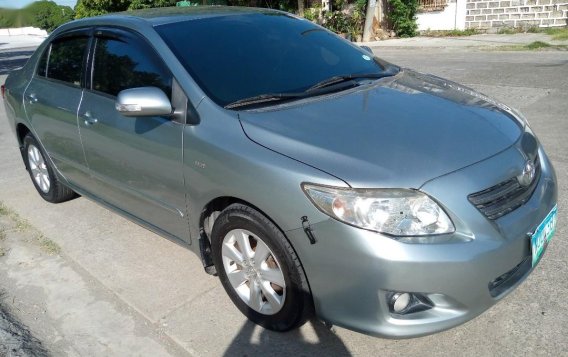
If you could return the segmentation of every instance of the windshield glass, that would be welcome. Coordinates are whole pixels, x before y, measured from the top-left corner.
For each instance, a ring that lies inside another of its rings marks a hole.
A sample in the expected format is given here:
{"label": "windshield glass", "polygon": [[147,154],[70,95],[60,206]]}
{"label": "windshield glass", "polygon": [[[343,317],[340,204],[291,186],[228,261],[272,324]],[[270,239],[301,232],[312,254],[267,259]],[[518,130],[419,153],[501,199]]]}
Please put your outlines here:
{"label": "windshield glass", "polygon": [[315,84],[331,77],[362,73],[368,74],[381,73],[384,69],[370,54],[338,38],[333,34],[306,20],[302,20],[282,13],[267,13],[239,14],[190,20],[157,26],[156,29],[187,70],[211,99],[221,106],[243,99],[269,93],[296,93],[304,91]]}

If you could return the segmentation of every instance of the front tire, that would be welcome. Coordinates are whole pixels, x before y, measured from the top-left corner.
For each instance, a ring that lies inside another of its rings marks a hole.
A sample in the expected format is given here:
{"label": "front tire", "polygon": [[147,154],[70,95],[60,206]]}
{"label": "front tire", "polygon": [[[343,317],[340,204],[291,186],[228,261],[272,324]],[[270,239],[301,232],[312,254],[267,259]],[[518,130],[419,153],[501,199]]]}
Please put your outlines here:
{"label": "front tire", "polygon": [[54,169],[47,158],[46,154],[35,138],[29,132],[23,139],[25,164],[34,185],[41,197],[45,200],[52,203],[60,203],[74,198],[76,195],[73,191],[61,183],[55,174]]}
{"label": "front tire", "polygon": [[283,234],[272,222],[259,212],[243,204],[232,204],[223,211],[216,221],[211,234],[213,259],[222,284],[233,302],[245,316],[255,323],[269,329],[277,331],[287,331],[302,325],[312,314],[312,299],[304,273],[299,260],[292,247]]}

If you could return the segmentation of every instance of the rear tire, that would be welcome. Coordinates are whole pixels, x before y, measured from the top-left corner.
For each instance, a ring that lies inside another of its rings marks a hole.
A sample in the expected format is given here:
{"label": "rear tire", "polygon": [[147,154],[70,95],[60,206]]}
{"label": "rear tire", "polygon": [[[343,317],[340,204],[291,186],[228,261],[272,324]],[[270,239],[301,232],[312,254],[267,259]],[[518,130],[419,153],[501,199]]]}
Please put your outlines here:
{"label": "rear tire", "polygon": [[211,234],[213,259],[222,284],[233,302],[245,316],[253,322],[268,329],[278,331],[286,331],[302,326],[313,313],[312,299],[304,272],[296,253],[281,231],[265,216],[248,206],[241,204],[232,204],[223,211],[216,221]]}
{"label": "rear tire", "polygon": [[76,194],[62,183],[58,179],[47,155],[41,146],[31,133],[28,133],[23,140],[25,164],[34,185],[41,197],[45,200],[52,203],[58,203],[66,201],[76,197]]}

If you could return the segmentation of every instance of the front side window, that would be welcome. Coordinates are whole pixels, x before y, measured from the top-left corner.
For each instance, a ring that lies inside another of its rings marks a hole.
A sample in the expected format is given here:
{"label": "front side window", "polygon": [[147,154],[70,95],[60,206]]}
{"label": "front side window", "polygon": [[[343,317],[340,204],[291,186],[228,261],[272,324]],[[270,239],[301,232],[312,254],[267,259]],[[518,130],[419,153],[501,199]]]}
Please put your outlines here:
{"label": "front side window", "polygon": [[142,43],[130,40],[127,42],[115,39],[103,38],[98,38],[95,49],[93,74],[92,83],[92,89],[114,96],[125,89],[150,86],[157,87],[163,90],[166,95],[171,96],[171,90],[172,76],[161,62],[149,48]]}
{"label": "front side window", "polygon": [[[82,71],[84,54],[88,44],[88,37],[75,37],[71,38],[66,38],[59,40],[55,40],[51,45],[51,50],[45,52],[50,54],[47,55],[48,63],[45,75],[48,78],[63,81],[78,86],[81,84],[81,75]],[[41,60],[40,63],[40,68],[37,73],[42,76],[41,67]]]}

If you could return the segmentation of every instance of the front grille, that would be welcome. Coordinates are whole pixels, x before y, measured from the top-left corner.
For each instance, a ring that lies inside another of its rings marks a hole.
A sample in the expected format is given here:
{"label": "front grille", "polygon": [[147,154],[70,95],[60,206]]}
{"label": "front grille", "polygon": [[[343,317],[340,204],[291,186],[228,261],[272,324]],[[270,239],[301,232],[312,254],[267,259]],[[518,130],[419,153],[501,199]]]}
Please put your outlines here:
{"label": "front grille", "polygon": [[469,195],[468,200],[489,219],[494,220],[511,212],[523,205],[530,199],[538,183],[541,172],[540,161],[537,155],[534,162],[535,166],[535,176],[532,182],[529,186],[523,187],[518,181],[516,177],[514,177],[489,188]]}

